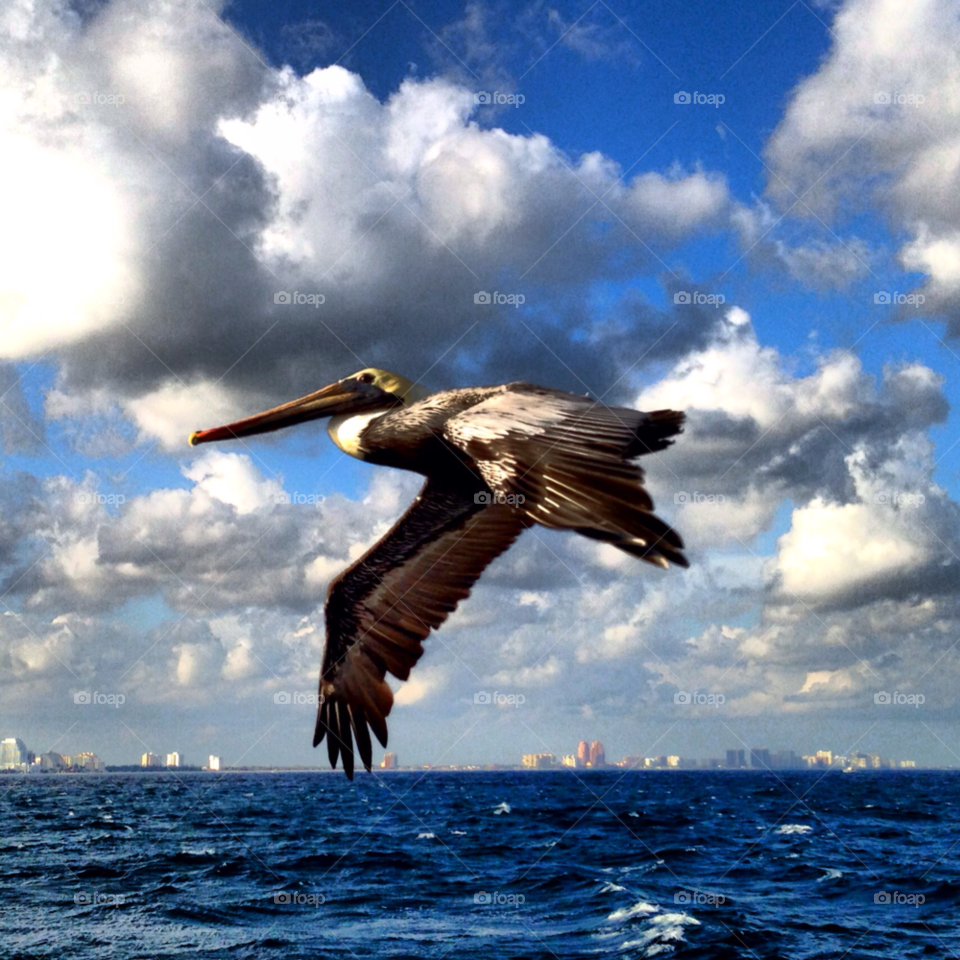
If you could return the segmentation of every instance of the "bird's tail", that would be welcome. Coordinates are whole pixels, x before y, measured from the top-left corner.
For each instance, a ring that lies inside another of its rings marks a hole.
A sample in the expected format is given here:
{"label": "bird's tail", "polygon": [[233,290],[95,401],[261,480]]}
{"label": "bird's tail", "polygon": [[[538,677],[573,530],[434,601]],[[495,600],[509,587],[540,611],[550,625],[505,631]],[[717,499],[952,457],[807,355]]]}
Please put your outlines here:
{"label": "bird's tail", "polygon": [[663,567],[671,563],[688,567],[680,535],[653,513],[653,503],[642,485],[644,474],[629,458],[662,450],[673,442],[669,438],[681,432],[684,414],[669,410],[644,413],[617,409],[618,414],[635,416],[630,439],[614,456],[608,448],[602,450],[587,443],[556,442],[538,451],[510,480],[511,492],[524,497],[520,507],[531,519],[546,527],[572,530],[592,539],[608,543],[634,556]]}

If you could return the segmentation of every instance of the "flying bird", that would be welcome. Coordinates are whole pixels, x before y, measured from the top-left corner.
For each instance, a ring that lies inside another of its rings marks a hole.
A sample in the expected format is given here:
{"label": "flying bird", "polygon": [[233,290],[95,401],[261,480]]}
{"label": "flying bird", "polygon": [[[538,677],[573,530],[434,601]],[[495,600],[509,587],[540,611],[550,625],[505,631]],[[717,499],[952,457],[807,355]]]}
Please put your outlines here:
{"label": "flying bird", "polygon": [[331,767],[342,757],[344,773],[353,779],[354,741],[365,769],[372,769],[371,729],[384,748],[393,695],[385,679],[387,671],[404,681],[424,651],[422,641],[445,621],[487,567],[531,525],[570,530],[665,568],[671,563],[688,566],[679,534],[653,514],[653,502],[643,487],[644,470],[631,461],[638,456],[664,450],[682,430],[684,413],[668,410],[646,412],[610,406],[576,395],[523,382],[431,392],[403,377],[381,369],[367,368],[303,397],[236,422],[191,434],[190,445],[251,436],[320,418],[329,418],[328,434],[343,452],[367,462],[413,471],[427,478],[416,499],[389,532],[330,585],[325,605],[326,639],[319,686],[320,700],[313,743],[316,747],[326,737]]}

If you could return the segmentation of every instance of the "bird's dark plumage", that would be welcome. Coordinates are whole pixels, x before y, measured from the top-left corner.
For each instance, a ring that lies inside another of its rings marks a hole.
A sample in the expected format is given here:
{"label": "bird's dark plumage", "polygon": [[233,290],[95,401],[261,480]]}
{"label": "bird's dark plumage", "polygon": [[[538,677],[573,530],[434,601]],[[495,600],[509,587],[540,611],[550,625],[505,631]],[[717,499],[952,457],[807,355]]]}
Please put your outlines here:
{"label": "bird's dark plumage", "polygon": [[423,652],[422,642],[466,597],[486,567],[533,524],[574,531],[659,566],[687,565],[680,536],[653,513],[653,503],[642,485],[644,474],[633,458],[663,451],[682,430],[684,414],[670,410],[650,412],[607,406],[589,399],[521,382],[429,394],[400,376],[371,368],[291,403],[229,425],[191,435],[192,443],[243,436],[322,416],[334,416],[328,431],[341,449],[361,459],[422,473],[428,479],[414,503],[385,536],[331,584],[326,603],[326,636],[314,746],[326,739],[331,765],[342,759],[345,773],[352,779],[356,751],[367,771],[372,766],[371,732],[384,747],[387,743],[387,718],[394,699],[385,674],[405,680]]}

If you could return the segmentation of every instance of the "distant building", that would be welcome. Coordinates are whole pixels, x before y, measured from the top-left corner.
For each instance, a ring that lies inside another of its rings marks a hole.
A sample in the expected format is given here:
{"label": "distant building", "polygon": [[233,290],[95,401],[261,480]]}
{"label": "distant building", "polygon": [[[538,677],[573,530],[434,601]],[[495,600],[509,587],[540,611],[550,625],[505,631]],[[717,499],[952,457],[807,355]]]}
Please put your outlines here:
{"label": "distant building", "polygon": [[28,751],[23,741],[15,736],[0,741],[0,770],[13,770],[27,773],[29,761]]}
{"label": "distant building", "polygon": [[667,766],[670,768],[679,768],[681,765],[681,757],[675,755],[673,756],[669,756],[666,758],[667,762]]}
{"label": "distant building", "polygon": [[586,740],[581,740],[578,745],[577,752],[577,757],[585,767],[590,761],[590,745]]}
{"label": "distant building", "polygon": [[737,769],[746,767],[745,750],[730,749],[726,751],[726,767],[733,769]]}
{"label": "distant building", "polygon": [[815,755],[816,765],[819,766],[833,766],[833,756],[832,751],[826,750],[818,750]]}
{"label": "distant building", "polygon": [[219,771],[221,768],[221,760],[220,756],[214,755],[209,755],[207,768],[211,771]]}
{"label": "distant building", "polygon": [[141,754],[140,762],[140,766],[144,768],[163,767],[163,762],[161,756],[153,753],[147,753]]}
{"label": "distant building", "polygon": [[185,764],[182,755],[178,752],[173,752],[166,755],[166,766],[169,768],[176,768]]}
{"label": "distant building", "polygon": [[913,760],[902,760],[898,762],[900,768],[908,769],[912,769],[916,767],[916,762]]}
{"label": "distant building", "polygon": [[604,748],[602,744],[598,739],[591,742],[589,749],[589,763],[592,768],[601,768],[606,765]]}
{"label": "distant building", "polygon": [[771,763],[770,750],[765,748],[751,748],[750,764],[753,769],[770,769]]}
{"label": "distant building", "polygon": [[392,752],[386,752],[380,764],[380,768],[386,770],[392,770],[397,769],[399,765],[397,754]]}
{"label": "distant building", "polygon": [[67,769],[67,765],[63,757],[58,753],[51,751],[36,758],[36,760],[31,767],[41,772],[52,772],[61,771]]}
{"label": "distant building", "polygon": [[551,753],[533,753],[522,755],[522,767],[532,769],[548,769],[556,766],[556,757]]}
{"label": "distant building", "polygon": [[586,765],[575,755],[566,755],[562,757],[562,766],[570,768],[580,768]]}
{"label": "distant building", "polygon": [[629,755],[624,757],[620,764],[621,767],[625,769],[633,769],[642,768],[644,765],[644,757],[636,755]]}
{"label": "distant building", "polygon": [[90,772],[106,772],[106,766],[102,760],[93,752],[82,752],[74,756],[73,761],[73,765]]}
{"label": "distant building", "polygon": [[780,751],[771,755],[771,768],[782,769],[797,769],[805,766],[804,761],[791,750]]}

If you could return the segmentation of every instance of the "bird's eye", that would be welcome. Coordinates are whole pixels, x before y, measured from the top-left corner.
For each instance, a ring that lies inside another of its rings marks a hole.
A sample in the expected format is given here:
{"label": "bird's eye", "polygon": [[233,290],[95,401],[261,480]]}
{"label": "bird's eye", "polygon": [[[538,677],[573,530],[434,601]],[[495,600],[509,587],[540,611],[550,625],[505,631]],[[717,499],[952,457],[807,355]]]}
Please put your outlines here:
{"label": "bird's eye", "polygon": [[370,384],[374,382],[374,375],[368,372],[360,374],[357,378],[357,382],[365,384]]}

